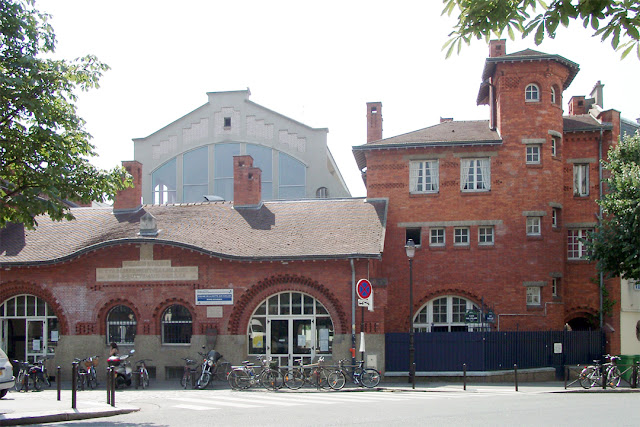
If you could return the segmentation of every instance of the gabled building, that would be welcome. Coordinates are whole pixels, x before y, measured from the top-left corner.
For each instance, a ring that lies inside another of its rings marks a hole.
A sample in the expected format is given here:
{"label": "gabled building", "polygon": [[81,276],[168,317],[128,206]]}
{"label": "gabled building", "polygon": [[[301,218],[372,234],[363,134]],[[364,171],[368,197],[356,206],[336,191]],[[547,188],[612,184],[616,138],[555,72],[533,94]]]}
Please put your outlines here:
{"label": "gabled building", "polygon": [[[568,115],[563,114],[563,94],[580,69],[577,64],[561,56],[529,50],[507,54],[505,40],[492,41],[482,74],[477,103],[490,106],[488,120],[460,121],[445,119],[435,126],[388,138],[382,138],[382,103],[367,103],[367,144],[352,148],[365,182],[368,198],[389,197],[389,208],[383,261],[375,276],[389,281],[388,298],[392,301],[407,301],[410,279],[405,245],[410,238],[417,246],[413,263],[414,307],[387,307],[385,318],[386,331],[408,331],[410,311],[415,331],[440,332],[491,330],[550,330],[599,328],[602,282],[613,300],[620,294],[620,279],[605,280],[596,269],[595,263],[586,261],[582,240],[596,225],[599,211],[596,202],[603,190],[600,181],[600,161],[621,134],[620,112],[602,109],[602,85],[598,81],[591,99],[576,96],[569,101]],[[610,332],[611,352],[619,351],[620,308],[616,306],[603,317],[603,327]],[[471,309],[485,314],[470,322],[464,315]]]}
{"label": "gabled building", "polygon": [[247,90],[207,93],[208,102],[147,137],[134,139],[134,159],[142,164],[142,193],[144,204],[190,203],[208,200],[233,200],[233,155],[250,155],[262,172],[262,200],[340,197],[349,197],[350,193],[327,146],[328,128],[312,128],[253,102],[249,99],[251,93]]}

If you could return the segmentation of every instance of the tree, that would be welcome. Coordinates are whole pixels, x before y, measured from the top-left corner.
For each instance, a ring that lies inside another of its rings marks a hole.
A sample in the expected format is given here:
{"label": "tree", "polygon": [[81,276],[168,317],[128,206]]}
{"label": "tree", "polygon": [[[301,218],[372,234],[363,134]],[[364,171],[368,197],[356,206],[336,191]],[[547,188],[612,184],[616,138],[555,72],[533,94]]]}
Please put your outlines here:
{"label": "tree", "polygon": [[[505,30],[513,41],[515,32],[522,33],[523,39],[533,33],[536,46],[541,44],[545,37],[554,38],[559,24],[568,27],[571,21],[581,20],[585,28],[590,26],[596,36],[600,36],[602,41],[610,38],[613,49],[621,51],[623,60],[634,48],[640,59],[640,2],[629,0],[552,0],[548,5],[542,0],[443,0],[444,6],[443,14],[451,15],[456,9],[459,13],[458,21],[443,48],[447,50],[448,58],[457,47],[458,54],[464,41],[468,46],[472,38],[480,39],[495,36],[500,38]],[[541,9],[542,13],[534,14]]]}
{"label": "tree", "polygon": [[55,220],[74,219],[66,201],[88,203],[114,197],[117,191],[130,185],[130,178],[121,167],[108,171],[99,169],[90,164],[89,159],[96,156],[89,134],[84,128],[85,122],[77,115],[75,103],[77,97],[74,91],[97,88],[99,79],[108,67],[91,55],[71,61],[43,58],[55,51],[55,35],[47,20],[51,17],[36,10],[34,0],[0,0],[0,229],[10,223],[23,223],[28,229],[37,226],[35,216],[45,214]]}
{"label": "tree", "polygon": [[609,150],[607,161],[603,161],[603,168],[611,175],[605,180],[607,192],[598,202],[602,208],[604,217],[599,225],[586,243],[590,249],[590,259],[597,260],[601,271],[625,278],[630,279],[640,280],[640,134],[633,136],[627,136]]}

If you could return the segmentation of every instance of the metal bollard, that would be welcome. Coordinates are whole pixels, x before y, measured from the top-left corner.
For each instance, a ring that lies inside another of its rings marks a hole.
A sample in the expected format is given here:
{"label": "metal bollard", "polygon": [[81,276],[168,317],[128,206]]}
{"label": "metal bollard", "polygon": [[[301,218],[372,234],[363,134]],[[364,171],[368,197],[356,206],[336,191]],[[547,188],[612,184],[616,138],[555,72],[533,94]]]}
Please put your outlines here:
{"label": "metal bollard", "polygon": [[633,388],[637,388],[638,386],[637,380],[638,374],[638,370],[639,362],[636,361],[634,367],[633,365],[632,374],[632,386]]}
{"label": "metal bollard", "polygon": [[78,366],[78,362],[73,361],[72,366],[72,409],[76,409],[77,405],[76,397],[77,389],[77,382]]}
{"label": "metal bollard", "polygon": [[115,398],[116,378],[116,372],[114,367],[112,367],[111,370],[110,378],[111,384],[111,406],[115,408]]}
{"label": "metal bollard", "polygon": [[515,388],[516,393],[518,390],[518,379],[517,368],[517,364],[514,364],[514,370]]}
{"label": "metal bollard", "polygon": [[565,391],[567,389],[567,385],[569,374],[569,367],[567,366],[565,366],[564,375],[564,387]]}
{"label": "metal bollard", "polygon": [[606,385],[608,380],[608,374],[607,369],[603,368],[605,367],[601,365],[600,367],[602,374],[602,388],[605,389],[606,389]]}
{"label": "metal bollard", "polygon": [[60,401],[61,399],[61,366],[57,366],[56,382],[57,390],[57,400]]}
{"label": "metal bollard", "polygon": [[463,390],[465,390],[466,392],[467,386],[467,366],[465,362],[463,365]]}
{"label": "metal bollard", "polygon": [[111,367],[107,367],[106,370],[106,384],[107,398],[107,402],[105,403],[110,404],[111,402],[111,393],[110,386],[111,388],[110,377]]}

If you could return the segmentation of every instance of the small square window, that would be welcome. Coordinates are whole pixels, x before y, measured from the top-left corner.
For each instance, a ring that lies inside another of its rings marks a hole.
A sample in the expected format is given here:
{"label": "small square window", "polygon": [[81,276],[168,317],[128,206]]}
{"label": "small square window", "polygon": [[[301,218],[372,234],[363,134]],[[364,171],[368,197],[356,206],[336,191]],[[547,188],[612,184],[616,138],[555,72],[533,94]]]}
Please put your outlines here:
{"label": "small square window", "polygon": [[540,146],[538,145],[528,145],[526,148],[526,163],[529,164],[540,164]]}
{"label": "small square window", "polygon": [[231,117],[224,117],[224,127],[226,128],[230,128],[231,126]]}
{"label": "small square window", "polygon": [[539,217],[527,217],[526,228],[526,234],[532,236],[536,236],[541,235],[541,218]]}
{"label": "small square window", "polygon": [[454,228],[454,245],[469,245],[469,228],[465,227]]}
{"label": "small square window", "polygon": [[529,286],[526,290],[526,304],[529,305],[540,305],[541,303],[541,291],[540,293],[541,288],[537,286]]}
{"label": "small square window", "polygon": [[445,229],[443,228],[431,228],[430,231],[430,246],[445,246]]}
{"label": "small square window", "polygon": [[413,240],[413,241],[416,246],[420,246],[421,244],[421,228],[407,228],[406,231],[405,245],[408,240]]}
{"label": "small square window", "polygon": [[492,227],[479,227],[478,230],[478,241],[479,245],[493,245],[494,243],[494,228]]}

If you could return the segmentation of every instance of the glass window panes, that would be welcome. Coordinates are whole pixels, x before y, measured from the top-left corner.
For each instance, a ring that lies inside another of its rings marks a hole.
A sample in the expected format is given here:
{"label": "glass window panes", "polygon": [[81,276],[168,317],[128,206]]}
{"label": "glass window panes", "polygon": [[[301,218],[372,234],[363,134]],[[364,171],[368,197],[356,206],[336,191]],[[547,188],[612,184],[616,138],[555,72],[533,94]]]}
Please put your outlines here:
{"label": "glass window panes", "polygon": [[204,195],[209,194],[208,189],[208,147],[202,147],[197,149],[184,153],[183,158],[183,202],[188,203],[204,201]]}
{"label": "glass window panes", "polygon": [[540,146],[538,145],[530,145],[526,146],[526,163],[529,164],[539,164],[540,162]]}
{"label": "glass window panes", "polygon": [[292,298],[292,313],[293,315],[297,315],[302,314],[302,294],[298,293],[293,293]]}
{"label": "glass window panes", "polygon": [[529,84],[526,88],[525,93],[525,100],[529,102],[538,101],[539,101],[539,89],[537,85],[533,84]]}
{"label": "glass window panes", "polygon": [[481,330],[483,328],[478,324],[466,324],[466,312],[469,310],[479,310],[477,306],[472,302],[462,297],[454,296],[444,296],[430,301],[421,308],[414,318],[414,331],[419,332],[450,332],[473,331]]}
{"label": "glass window panes", "polygon": [[240,155],[240,144],[236,143],[224,143],[214,145],[214,194],[218,196],[222,197],[226,200],[233,200],[233,156]]}
{"label": "glass window panes", "polygon": [[119,305],[110,310],[107,316],[107,342],[115,342],[119,344],[133,344],[136,333],[137,323],[134,312],[128,307],[123,305]]}
{"label": "glass window panes", "polygon": [[152,173],[152,180],[153,202],[155,204],[159,204],[176,203],[176,159],[173,158]]}
{"label": "glass window panes", "polygon": [[246,153],[253,158],[253,166],[261,169],[261,177],[262,199],[265,200],[273,200],[273,160],[272,149],[270,148],[254,144],[246,144]]}
{"label": "glass window panes", "polygon": [[454,245],[468,245],[469,243],[469,228],[465,227],[458,227],[454,229]]}
{"label": "glass window panes", "polygon": [[164,312],[161,319],[162,327],[162,339],[164,344],[188,344],[191,342],[192,330],[192,319],[190,311],[185,307],[179,304],[175,304],[168,307]]}
{"label": "glass window panes", "polygon": [[588,239],[588,234],[594,230],[592,229],[569,229],[568,232],[568,259],[581,259],[587,256],[587,248],[585,244],[582,240]]}
{"label": "glass window panes", "polygon": [[487,158],[482,158],[480,159],[461,159],[461,189],[464,191],[490,191],[490,160]]}
{"label": "glass window panes", "polygon": [[410,162],[410,192],[415,193],[422,193],[437,192],[439,187],[439,164],[437,160],[426,160],[422,161],[414,161]]}
{"label": "glass window panes", "polygon": [[540,305],[540,287],[532,286],[526,288],[526,301],[527,305]]}
{"label": "glass window panes", "polygon": [[578,196],[583,197],[589,195],[589,164],[575,164],[573,170],[574,177],[573,188],[574,192],[574,196]]}
{"label": "glass window panes", "polygon": [[481,245],[492,245],[494,242],[494,229],[491,225],[490,227],[479,227],[478,230],[478,243]]}
{"label": "glass window panes", "polygon": [[541,218],[539,217],[527,217],[526,228],[526,234],[529,235],[540,235],[541,233]]}
{"label": "glass window panes", "polygon": [[280,294],[280,314],[283,315],[289,315],[290,313],[290,294],[288,293],[284,293]]}
{"label": "glass window panes", "polygon": [[306,195],[306,168],[303,163],[284,153],[280,152],[279,155],[279,199],[295,199],[304,198]]}
{"label": "glass window panes", "polygon": [[431,228],[430,231],[430,245],[433,246],[444,246],[445,244],[445,228]]}

